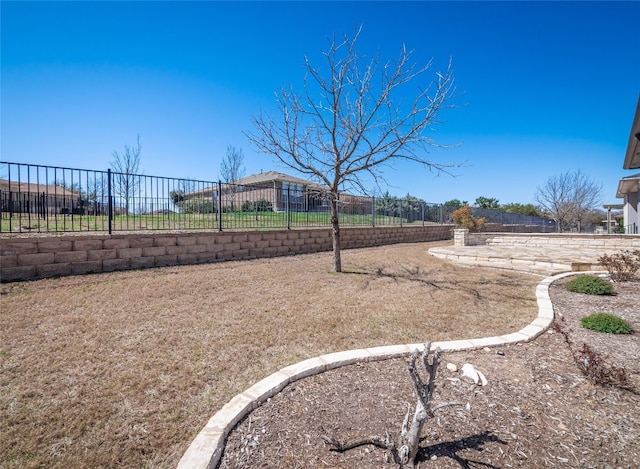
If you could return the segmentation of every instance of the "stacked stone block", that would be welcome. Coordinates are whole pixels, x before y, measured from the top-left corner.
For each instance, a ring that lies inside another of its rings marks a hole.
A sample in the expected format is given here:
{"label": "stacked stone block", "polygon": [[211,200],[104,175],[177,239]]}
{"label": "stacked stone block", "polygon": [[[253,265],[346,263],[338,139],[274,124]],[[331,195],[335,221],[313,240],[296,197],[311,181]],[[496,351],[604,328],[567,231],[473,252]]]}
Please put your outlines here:
{"label": "stacked stone block", "polygon": [[[314,229],[256,232],[176,233],[140,233],[116,235],[87,235],[67,234],[60,236],[43,235],[9,236],[0,238],[0,282],[7,282],[59,276],[210,262],[229,260],[248,259],[326,251],[332,250],[331,229]],[[451,227],[446,224],[432,226],[364,228],[342,228],[341,233],[342,247],[347,249],[405,242],[419,242],[449,239],[451,235]]]}
{"label": "stacked stone block", "polygon": [[509,234],[475,233],[469,233],[469,245],[513,246],[536,247],[550,247],[557,246],[569,248],[583,249],[622,250],[631,249],[629,250],[640,249],[640,236],[628,235],[586,234],[569,233]]}

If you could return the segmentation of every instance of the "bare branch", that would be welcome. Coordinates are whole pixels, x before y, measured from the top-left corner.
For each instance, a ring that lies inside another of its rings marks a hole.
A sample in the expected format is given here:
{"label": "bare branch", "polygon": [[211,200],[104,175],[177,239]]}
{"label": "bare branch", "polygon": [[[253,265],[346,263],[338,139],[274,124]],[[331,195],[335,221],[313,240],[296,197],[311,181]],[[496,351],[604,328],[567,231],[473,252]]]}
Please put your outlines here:
{"label": "bare branch", "polygon": [[[461,165],[432,160],[428,155],[431,147],[446,148],[437,144],[429,133],[442,122],[442,111],[454,106],[450,104],[455,92],[451,59],[445,71],[434,73],[433,79],[425,80],[427,73],[431,72],[432,62],[420,67],[412,60],[412,52],[403,45],[395,61],[382,62],[379,56],[367,57],[359,53],[357,47],[362,30],[360,26],[351,37],[345,35],[339,40],[333,37],[322,55],[324,61],[321,67],[314,66],[305,55],[304,91],[298,95],[290,88],[283,88],[276,96],[279,120],[263,115],[253,119],[255,131],[245,133],[250,141],[260,152],[273,155],[285,166],[321,182],[330,190],[332,200],[337,200],[339,191],[353,189],[363,192],[371,180],[377,187],[386,182],[383,172],[398,160],[415,162],[432,171],[448,173],[451,168]],[[340,233],[337,206],[332,204],[332,223],[334,258],[334,270],[341,271],[340,252]],[[402,100],[408,90],[413,100]]]}
{"label": "bare branch", "polygon": [[362,446],[371,445],[378,447],[385,450],[390,450],[394,448],[395,444],[391,438],[384,439],[377,437],[364,438],[343,443],[334,438],[323,436],[320,437],[330,446],[330,451],[343,452]]}
{"label": "bare branch", "polygon": [[450,401],[452,402],[443,403],[436,405],[431,408],[431,412],[434,413],[438,410],[445,407],[452,406],[464,406],[465,404],[461,402],[457,401]]}
{"label": "bare branch", "polygon": [[602,198],[602,186],[579,170],[574,172],[568,172],[549,178],[545,184],[537,189],[535,200],[546,213],[550,217],[555,220],[559,231],[563,231],[566,225],[573,223],[577,224],[579,229],[581,224],[590,211],[596,208]]}
{"label": "bare branch", "polygon": [[244,157],[242,149],[238,149],[231,145],[227,146],[227,147],[225,156],[220,165],[220,175],[223,182],[232,184],[243,177],[245,172],[243,164],[244,164]]}
{"label": "bare branch", "polygon": [[113,160],[110,164],[113,171],[114,189],[115,194],[123,201],[126,213],[129,213],[131,203],[140,190],[140,172],[141,152],[140,137],[138,134],[137,139],[137,143],[135,147],[131,147],[125,144],[123,153],[121,154],[116,151],[113,152]]}

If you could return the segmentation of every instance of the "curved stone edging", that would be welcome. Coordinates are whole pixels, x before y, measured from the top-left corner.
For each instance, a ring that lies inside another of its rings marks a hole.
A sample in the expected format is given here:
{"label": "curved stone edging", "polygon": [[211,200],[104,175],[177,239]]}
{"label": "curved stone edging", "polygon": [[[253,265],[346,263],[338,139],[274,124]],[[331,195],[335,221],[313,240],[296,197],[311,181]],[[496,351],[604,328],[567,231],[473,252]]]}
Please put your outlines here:
{"label": "curved stone edging", "polygon": [[[214,414],[192,442],[178,463],[178,469],[204,469],[216,467],[222,455],[227,437],[236,424],[262,403],[279,392],[289,384],[304,378],[329,370],[359,362],[380,360],[408,356],[416,349],[422,350],[425,344],[407,344],[376,347],[332,353],[313,358],[285,367],[260,381],[232,399]],[[506,335],[483,338],[438,342],[432,342],[432,349],[439,347],[444,351],[457,351],[472,350],[492,346],[531,341],[549,328],[554,318],[554,313],[548,290],[551,283],[561,278],[576,274],[576,272],[568,272],[545,278],[536,286],[536,297],[538,308],[538,316],[533,322],[519,331]]]}

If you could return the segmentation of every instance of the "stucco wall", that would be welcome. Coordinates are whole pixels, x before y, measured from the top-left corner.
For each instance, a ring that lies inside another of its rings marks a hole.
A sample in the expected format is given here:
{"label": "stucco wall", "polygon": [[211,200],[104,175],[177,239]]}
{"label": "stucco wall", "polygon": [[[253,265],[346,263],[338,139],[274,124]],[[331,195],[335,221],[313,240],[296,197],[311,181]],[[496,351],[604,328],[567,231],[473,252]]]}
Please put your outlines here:
{"label": "stucco wall", "polygon": [[[291,230],[260,232],[251,232],[147,233],[108,235],[84,235],[68,234],[60,236],[49,236],[0,237],[0,282],[27,280],[48,277],[132,269],[278,256],[325,251],[331,251],[331,229],[315,229],[311,230]],[[366,228],[342,228],[341,233],[342,247],[346,249],[407,242],[421,242],[451,239],[452,225],[430,225],[424,226]]]}
{"label": "stucco wall", "polygon": [[639,192],[631,192],[626,194],[624,199],[625,203],[623,211],[624,222],[625,228],[625,232],[633,234],[638,234],[640,231],[640,205]]}

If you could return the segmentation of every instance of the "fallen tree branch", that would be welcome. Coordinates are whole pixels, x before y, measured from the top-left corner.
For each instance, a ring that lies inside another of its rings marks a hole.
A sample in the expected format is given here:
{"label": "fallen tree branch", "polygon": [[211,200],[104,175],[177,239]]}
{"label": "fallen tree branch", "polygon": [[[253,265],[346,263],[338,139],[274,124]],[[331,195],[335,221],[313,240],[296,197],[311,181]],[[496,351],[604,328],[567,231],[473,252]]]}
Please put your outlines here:
{"label": "fallen tree branch", "polygon": [[395,447],[395,443],[388,434],[386,439],[379,437],[375,437],[365,438],[343,443],[334,438],[330,437],[322,436],[322,438],[330,447],[330,451],[339,452],[344,452],[362,446],[370,445],[378,447],[385,450],[391,450]]}

